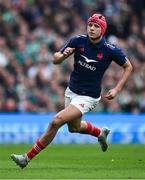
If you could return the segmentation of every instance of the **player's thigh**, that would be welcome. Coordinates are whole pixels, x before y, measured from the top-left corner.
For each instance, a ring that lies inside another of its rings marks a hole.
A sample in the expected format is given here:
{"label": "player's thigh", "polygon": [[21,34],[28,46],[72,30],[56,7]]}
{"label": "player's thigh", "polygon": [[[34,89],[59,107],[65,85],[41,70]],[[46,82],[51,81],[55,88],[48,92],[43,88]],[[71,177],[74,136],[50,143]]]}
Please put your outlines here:
{"label": "player's thigh", "polygon": [[67,123],[75,119],[77,119],[81,118],[82,114],[80,110],[73,105],[71,105],[71,104],[66,107],[66,108],[59,112],[55,115],[54,120],[58,121],[56,122],[60,121],[60,125],[61,124]]}

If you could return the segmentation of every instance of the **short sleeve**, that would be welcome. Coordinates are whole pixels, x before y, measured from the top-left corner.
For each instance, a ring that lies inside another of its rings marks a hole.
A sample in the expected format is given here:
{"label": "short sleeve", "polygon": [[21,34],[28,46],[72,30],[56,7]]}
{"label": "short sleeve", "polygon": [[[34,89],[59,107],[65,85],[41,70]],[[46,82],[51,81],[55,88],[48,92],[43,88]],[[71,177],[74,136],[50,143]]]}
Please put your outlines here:
{"label": "short sleeve", "polygon": [[113,61],[115,61],[118,65],[122,66],[126,61],[126,55],[124,54],[120,48],[116,47],[113,49],[113,55],[112,53],[113,57]]}
{"label": "short sleeve", "polygon": [[70,39],[60,50],[60,51],[62,54],[67,47],[76,48],[78,39],[77,37],[74,37]]}

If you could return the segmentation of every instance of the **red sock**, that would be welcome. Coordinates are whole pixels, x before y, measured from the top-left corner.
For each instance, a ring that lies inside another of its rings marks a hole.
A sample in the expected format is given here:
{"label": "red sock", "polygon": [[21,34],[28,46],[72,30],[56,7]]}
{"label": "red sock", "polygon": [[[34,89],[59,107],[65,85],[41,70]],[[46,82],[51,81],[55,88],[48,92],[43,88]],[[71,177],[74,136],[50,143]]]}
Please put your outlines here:
{"label": "red sock", "polygon": [[38,139],[31,149],[27,154],[27,156],[30,160],[34,157],[42,150],[46,147],[45,146],[41,144],[41,143]]}
{"label": "red sock", "polygon": [[89,122],[85,122],[87,123],[87,129],[85,131],[86,134],[89,134],[93,136],[98,137],[100,134],[101,130],[98,128],[97,128],[90,123]]}

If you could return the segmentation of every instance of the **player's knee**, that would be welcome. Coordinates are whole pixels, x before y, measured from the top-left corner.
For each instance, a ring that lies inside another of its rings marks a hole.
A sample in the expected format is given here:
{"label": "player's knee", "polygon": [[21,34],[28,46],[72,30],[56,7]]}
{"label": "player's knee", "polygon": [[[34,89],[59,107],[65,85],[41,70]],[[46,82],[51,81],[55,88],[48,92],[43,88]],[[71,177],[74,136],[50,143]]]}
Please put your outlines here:
{"label": "player's knee", "polygon": [[78,127],[70,127],[68,128],[69,132],[74,133],[81,131],[80,130],[80,128]]}
{"label": "player's knee", "polygon": [[60,117],[56,116],[54,116],[50,124],[51,124],[52,128],[56,128],[56,129],[60,127],[63,123],[62,119]]}

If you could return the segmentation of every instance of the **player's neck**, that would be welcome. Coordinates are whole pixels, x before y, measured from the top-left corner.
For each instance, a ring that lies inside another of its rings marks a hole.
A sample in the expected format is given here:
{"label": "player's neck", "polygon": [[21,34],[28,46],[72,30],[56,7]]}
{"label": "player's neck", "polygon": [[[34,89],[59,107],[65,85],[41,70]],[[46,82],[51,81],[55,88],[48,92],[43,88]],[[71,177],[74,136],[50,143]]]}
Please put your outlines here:
{"label": "player's neck", "polygon": [[99,38],[89,38],[91,42],[95,44],[100,42],[102,40],[102,36],[97,37]]}

